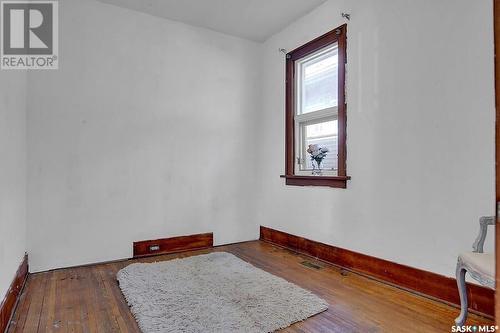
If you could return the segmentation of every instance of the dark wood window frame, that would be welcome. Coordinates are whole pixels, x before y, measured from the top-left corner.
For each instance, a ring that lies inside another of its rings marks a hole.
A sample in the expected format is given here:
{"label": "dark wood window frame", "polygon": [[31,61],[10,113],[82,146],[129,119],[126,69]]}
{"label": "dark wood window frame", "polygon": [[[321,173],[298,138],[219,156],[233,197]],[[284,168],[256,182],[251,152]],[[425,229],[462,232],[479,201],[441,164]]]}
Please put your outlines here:
{"label": "dark wood window frame", "polygon": [[[345,86],[345,67],[347,59],[346,48],[346,35],[347,25],[343,25],[286,54],[286,92],[285,139],[285,175],[280,176],[286,179],[286,185],[311,186],[326,186],[338,188],[346,188],[347,182],[350,178],[346,173],[346,126],[347,122],[346,115]],[[338,78],[339,82],[338,89],[338,167],[337,176],[319,176],[295,175],[294,169],[295,161],[295,130],[294,117],[296,112],[295,107],[295,62],[323,48],[337,42],[338,44]]]}

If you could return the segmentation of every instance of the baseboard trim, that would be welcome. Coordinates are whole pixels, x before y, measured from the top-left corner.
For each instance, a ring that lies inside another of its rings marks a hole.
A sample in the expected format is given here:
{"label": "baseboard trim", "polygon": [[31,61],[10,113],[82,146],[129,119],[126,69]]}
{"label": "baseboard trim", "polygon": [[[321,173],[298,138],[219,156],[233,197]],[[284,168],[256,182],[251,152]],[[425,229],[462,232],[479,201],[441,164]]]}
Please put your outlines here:
{"label": "baseboard trim", "polygon": [[[30,274],[31,275],[41,274],[43,273],[61,270],[95,266],[102,265],[110,264],[119,262],[132,261],[135,259],[138,259],[150,257],[164,255],[162,254],[154,254],[150,255],[146,255],[136,258],[131,257],[129,258],[122,258],[104,261],[88,263],[69,266],[58,267],[45,270],[38,271]],[[231,245],[244,243],[257,241],[257,239],[253,239],[255,240],[250,240],[238,242],[228,243],[213,246],[200,249],[188,250],[183,250],[166,254],[171,254],[190,251],[202,250],[211,248],[216,249],[222,247]]]}
{"label": "baseboard trim", "polygon": [[[280,246],[296,252],[317,258],[324,261],[402,288],[458,307],[460,303],[458,291],[455,279],[438,274],[385,260],[300,237],[266,227],[260,226],[260,240]],[[494,316],[494,290],[477,285],[467,283],[467,289],[470,311],[488,317]]]}
{"label": "baseboard trim", "polygon": [[199,234],[152,240],[141,241],[133,243],[133,258],[139,258],[147,256],[168,254],[186,251],[190,251],[204,249],[213,247],[213,233],[206,233],[202,234]]}
{"label": "baseboard trim", "polygon": [[0,305],[0,332],[5,332],[7,329],[13,313],[17,305],[18,301],[26,282],[28,275],[28,256],[26,253],[7,292],[4,299]]}

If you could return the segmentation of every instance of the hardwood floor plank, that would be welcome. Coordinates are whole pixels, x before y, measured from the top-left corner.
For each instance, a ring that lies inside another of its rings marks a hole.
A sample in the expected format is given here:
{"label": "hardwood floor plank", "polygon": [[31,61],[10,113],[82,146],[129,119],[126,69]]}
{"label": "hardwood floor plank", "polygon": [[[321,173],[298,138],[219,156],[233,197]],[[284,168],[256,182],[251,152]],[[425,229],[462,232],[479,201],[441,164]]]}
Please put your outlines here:
{"label": "hardwood floor plank", "polygon": [[99,321],[99,325],[103,327],[99,329],[105,332],[120,332],[120,328],[118,324],[113,316],[113,312],[110,308],[108,300],[108,296],[105,290],[105,286],[100,273],[100,267],[89,268],[92,270],[92,275],[93,287],[96,291],[94,295],[99,305],[98,314],[102,319]]}
{"label": "hardwood floor plank", "polygon": [[55,304],[56,296],[56,279],[53,272],[47,272],[47,280],[45,292],[46,294],[45,299],[42,310],[39,326],[39,332],[51,332],[54,320],[55,314],[56,302]]}
{"label": "hardwood floor plank", "polygon": [[[230,252],[255,266],[287,280],[313,292],[324,299],[330,304],[328,310],[281,331],[290,333],[335,332],[361,332],[365,333],[388,332],[402,333],[407,332],[450,332],[453,320],[458,314],[459,310],[453,307],[339,268],[300,254],[260,241],[254,241],[207,249],[84,267],[65,269],[31,275],[14,316],[15,322],[8,328],[10,332],[140,332],[116,281],[116,273],[122,268],[134,262],[150,262],[168,260],[219,251]],[[475,315],[469,315],[468,324],[492,324],[491,320]],[[303,264],[305,262],[313,263],[309,267]]]}
{"label": "hardwood floor plank", "polygon": [[26,310],[25,315],[23,315],[18,323],[17,328],[19,332],[36,332],[38,329],[38,325],[40,320],[40,316],[43,303],[45,285],[46,281],[46,276],[36,276],[30,279],[30,287],[27,291],[30,296],[25,308]]}
{"label": "hardwood floor plank", "polygon": [[120,328],[120,332],[135,332],[138,330],[138,326],[136,325],[123,296],[118,286],[116,279],[116,274],[118,270],[115,265],[113,266],[103,267],[100,271],[109,299],[110,304],[112,311],[113,316]]}
{"label": "hardwood floor plank", "polygon": [[31,300],[31,297],[34,292],[33,288],[37,287],[36,286],[36,282],[33,281],[34,277],[33,276],[29,276],[27,281],[26,286],[20,298],[18,305],[11,322],[9,328],[13,332],[22,332],[28,313]]}
{"label": "hardwood floor plank", "polygon": [[87,311],[88,325],[88,332],[99,332],[99,327],[98,323],[100,323],[99,312],[93,310],[97,303],[95,292],[93,292],[92,277],[92,270],[82,270],[82,274],[84,278],[82,282],[86,288],[82,292],[81,296],[84,303]]}

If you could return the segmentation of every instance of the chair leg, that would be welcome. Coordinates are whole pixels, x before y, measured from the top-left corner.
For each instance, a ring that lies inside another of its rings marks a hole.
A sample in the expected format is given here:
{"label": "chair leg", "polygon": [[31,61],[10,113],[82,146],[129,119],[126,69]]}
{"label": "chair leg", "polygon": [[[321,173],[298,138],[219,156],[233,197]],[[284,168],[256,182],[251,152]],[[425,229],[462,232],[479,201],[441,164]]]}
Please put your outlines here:
{"label": "chair leg", "polygon": [[455,323],[457,326],[461,326],[465,324],[467,318],[468,310],[468,305],[466,285],[465,279],[466,269],[458,261],[456,271],[456,276],[457,284],[459,292],[461,307],[461,311],[459,316],[455,319]]}

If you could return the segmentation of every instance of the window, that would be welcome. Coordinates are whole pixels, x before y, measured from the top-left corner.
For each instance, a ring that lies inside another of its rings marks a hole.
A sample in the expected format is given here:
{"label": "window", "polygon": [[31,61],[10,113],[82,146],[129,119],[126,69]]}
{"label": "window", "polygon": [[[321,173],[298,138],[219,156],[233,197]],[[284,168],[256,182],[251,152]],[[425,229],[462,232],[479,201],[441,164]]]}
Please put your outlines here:
{"label": "window", "polygon": [[313,185],[345,188],[349,178],[346,174],[346,114],[345,91],[346,35],[346,24],[306,44],[287,54],[286,75],[286,171],[286,185]]}

